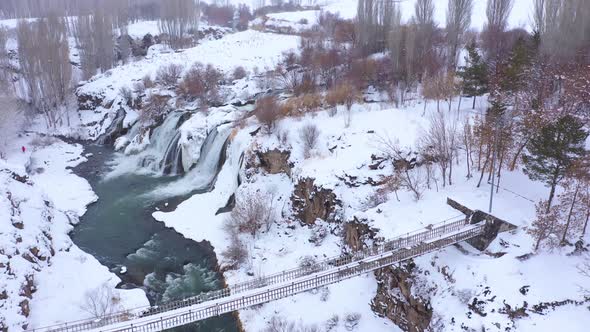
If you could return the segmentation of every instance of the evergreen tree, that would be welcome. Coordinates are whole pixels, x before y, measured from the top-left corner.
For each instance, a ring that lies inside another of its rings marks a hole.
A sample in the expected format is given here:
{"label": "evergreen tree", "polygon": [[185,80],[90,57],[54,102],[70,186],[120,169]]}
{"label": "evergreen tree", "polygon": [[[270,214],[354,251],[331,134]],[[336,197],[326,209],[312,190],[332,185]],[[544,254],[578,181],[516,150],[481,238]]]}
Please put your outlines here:
{"label": "evergreen tree", "polygon": [[570,115],[566,115],[553,124],[550,124],[541,129],[539,133],[532,138],[527,146],[527,151],[523,157],[525,165],[524,172],[533,180],[545,182],[551,188],[549,198],[547,202],[547,211],[549,210],[554,196],[556,187],[564,177],[571,165],[585,155],[584,143],[589,133],[585,131],[582,123]]}
{"label": "evergreen tree", "polygon": [[463,94],[473,98],[473,110],[475,107],[476,97],[484,94],[488,92],[488,75],[487,73],[488,69],[486,64],[483,60],[477,49],[476,43],[474,41],[467,46],[468,56],[465,58],[466,62],[466,66],[462,66],[458,74],[463,79],[462,88]]}
{"label": "evergreen tree", "polygon": [[519,38],[516,42],[505,64],[502,68],[501,73],[500,88],[505,91],[513,93],[522,89],[526,78],[523,74],[526,68],[530,66],[534,51],[528,44],[527,40],[523,38]]}

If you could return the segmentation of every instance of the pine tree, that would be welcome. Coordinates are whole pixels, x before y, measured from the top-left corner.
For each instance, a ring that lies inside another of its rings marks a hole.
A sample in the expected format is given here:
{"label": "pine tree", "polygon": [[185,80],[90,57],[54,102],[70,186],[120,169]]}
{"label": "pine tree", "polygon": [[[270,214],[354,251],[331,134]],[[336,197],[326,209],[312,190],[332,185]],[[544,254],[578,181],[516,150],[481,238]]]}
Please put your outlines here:
{"label": "pine tree", "polygon": [[550,208],[555,192],[556,187],[564,177],[571,165],[585,155],[586,151],[583,145],[589,133],[584,130],[583,125],[580,121],[570,115],[566,115],[553,124],[550,124],[541,129],[530,141],[527,146],[527,151],[523,157],[525,165],[524,171],[532,180],[545,182],[550,188],[550,194],[547,203],[547,212]]}
{"label": "pine tree", "polygon": [[488,70],[487,65],[483,60],[477,49],[476,41],[474,41],[467,46],[468,56],[465,58],[466,62],[466,66],[462,66],[458,74],[463,80],[462,86],[463,94],[473,98],[473,109],[475,109],[476,97],[484,94],[488,92]]}

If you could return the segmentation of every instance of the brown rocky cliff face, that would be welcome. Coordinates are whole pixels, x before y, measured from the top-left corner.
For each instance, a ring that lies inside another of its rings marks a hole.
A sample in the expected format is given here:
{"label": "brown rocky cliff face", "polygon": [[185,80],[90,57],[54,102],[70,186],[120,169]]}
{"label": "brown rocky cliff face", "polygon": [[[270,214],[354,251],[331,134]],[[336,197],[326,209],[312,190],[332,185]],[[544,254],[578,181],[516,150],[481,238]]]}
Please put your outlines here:
{"label": "brown rocky cliff face", "polygon": [[344,240],[346,245],[353,251],[358,251],[364,249],[366,246],[365,240],[369,239],[373,239],[376,234],[375,230],[371,229],[367,224],[360,221],[355,217],[353,221],[347,222],[344,226]]}
{"label": "brown rocky cliff face", "polygon": [[337,208],[341,206],[341,202],[331,190],[316,186],[313,178],[305,178],[299,180],[295,187],[291,200],[293,209],[298,219],[303,223],[309,225],[315,224],[316,219],[321,219],[329,222],[331,221],[335,221]]}
{"label": "brown rocky cliff face", "polygon": [[389,267],[378,270],[375,273],[378,283],[377,293],[371,304],[372,310],[380,316],[388,318],[404,331],[415,332],[422,332],[427,330],[433,315],[429,300],[421,298],[412,293],[413,278],[412,271],[415,267],[414,262],[403,263],[401,267]]}
{"label": "brown rocky cliff face", "polygon": [[284,173],[291,177],[291,169],[293,166],[289,161],[290,155],[290,151],[282,151],[277,149],[261,152],[257,150],[256,154],[260,162],[260,167],[270,174]]}

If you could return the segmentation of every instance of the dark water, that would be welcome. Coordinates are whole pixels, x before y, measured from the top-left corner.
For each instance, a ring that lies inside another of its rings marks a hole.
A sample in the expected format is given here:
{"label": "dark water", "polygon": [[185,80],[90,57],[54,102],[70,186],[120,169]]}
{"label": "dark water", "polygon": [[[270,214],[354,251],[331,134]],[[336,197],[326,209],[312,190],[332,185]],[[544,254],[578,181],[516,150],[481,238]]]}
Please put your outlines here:
{"label": "dark water", "polygon": [[[188,197],[154,198],[145,194],[150,192],[158,186],[166,184],[178,179],[178,177],[155,177],[147,175],[129,174],[110,179],[103,179],[103,175],[109,171],[109,164],[115,156],[111,150],[102,146],[88,145],[84,152],[93,154],[86,163],[80,165],[74,169],[75,173],[87,179],[99,197],[99,201],[91,205],[71,234],[73,241],[83,250],[91,254],[122,279],[121,288],[135,288],[140,287],[145,290],[151,303],[157,304],[199,294],[204,291],[216,290],[222,287],[221,274],[216,272],[217,262],[213,249],[207,242],[199,243],[185,238],[180,234],[153,219],[151,215],[156,209],[170,210]],[[175,329],[175,331],[238,331],[236,319],[230,313],[222,316],[191,325]],[[127,269],[126,273],[120,273],[123,266]]]}

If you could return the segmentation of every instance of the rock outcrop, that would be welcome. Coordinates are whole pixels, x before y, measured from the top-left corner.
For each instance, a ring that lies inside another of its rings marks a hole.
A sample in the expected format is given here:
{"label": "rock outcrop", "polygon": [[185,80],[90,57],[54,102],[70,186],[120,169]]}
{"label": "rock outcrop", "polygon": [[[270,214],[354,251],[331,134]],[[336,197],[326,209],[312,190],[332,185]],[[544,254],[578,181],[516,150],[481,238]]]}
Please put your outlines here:
{"label": "rock outcrop", "polygon": [[315,224],[315,220],[319,219],[332,222],[337,220],[337,210],[342,204],[333,191],[325,188],[316,186],[313,178],[302,178],[296,185],[291,200],[295,216],[303,223],[309,225]]}
{"label": "rock outcrop", "polygon": [[291,177],[291,171],[293,164],[289,161],[290,155],[290,151],[282,151],[278,149],[263,151],[257,151],[256,154],[260,163],[260,167],[270,174],[274,174],[283,173]]}
{"label": "rock outcrop", "polygon": [[355,217],[352,221],[348,222],[344,225],[343,234],[344,241],[347,246],[353,251],[358,251],[364,249],[367,245],[367,240],[374,238],[376,234],[375,230],[369,227],[369,225],[359,220]]}
{"label": "rock outcrop", "polygon": [[375,273],[378,283],[377,293],[371,303],[372,310],[380,316],[388,318],[404,331],[415,332],[422,332],[427,330],[430,324],[433,315],[433,311],[431,306],[429,300],[413,294],[412,287],[414,283],[414,272],[416,265],[411,261],[402,264],[399,268],[391,266],[376,271]]}
{"label": "rock outcrop", "polygon": [[128,130],[128,128],[124,128],[124,121],[126,114],[124,109],[120,108],[117,112],[111,124],[106,128],[105,133],[101,135],[98,139],[98,144],[109,145],[113,145],[118,137],[123,136]]}

